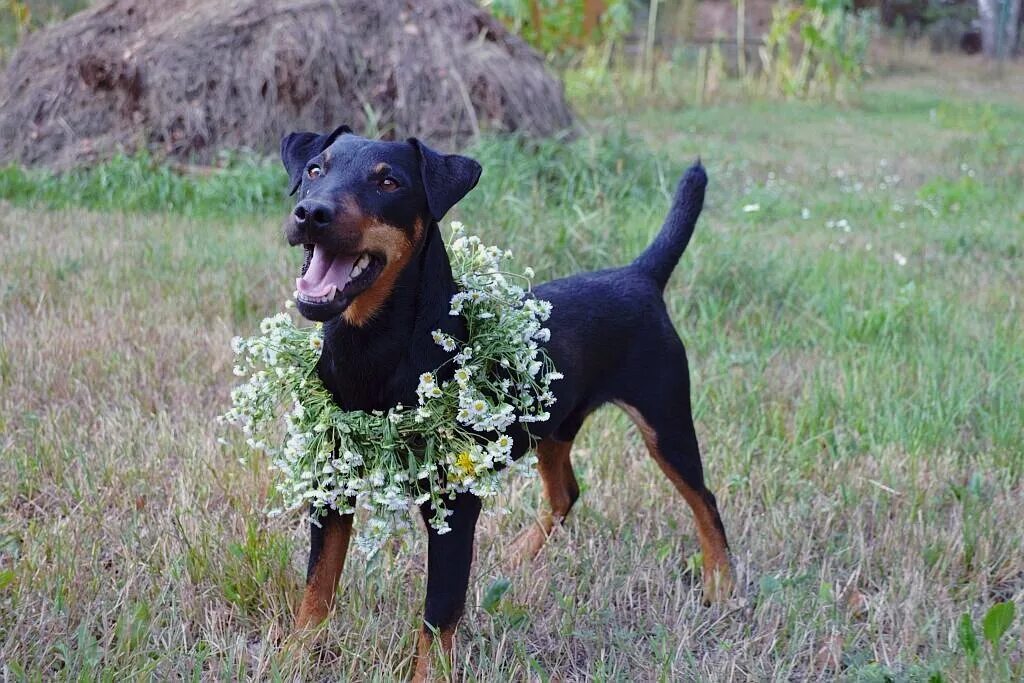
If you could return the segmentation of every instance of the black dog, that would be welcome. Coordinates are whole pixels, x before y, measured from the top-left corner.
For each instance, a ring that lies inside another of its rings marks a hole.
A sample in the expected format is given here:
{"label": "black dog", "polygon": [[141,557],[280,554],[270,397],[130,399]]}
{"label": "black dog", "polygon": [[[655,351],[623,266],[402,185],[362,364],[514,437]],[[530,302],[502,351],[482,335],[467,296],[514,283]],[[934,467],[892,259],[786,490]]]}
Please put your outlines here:
{"label": "black dog", "polygon": [[[324,346],[318,372],[342,409],[385,410],[399,403],[414,405],[419,374],[440,368],[449,357],[430,337],[437,328],[464,340],[463,320],[449,314],[449,301],[457,290],[437,221],[478,183],[480,164],[464,156],[439,154],[417,140],[386,142],[363,139],[342,126],[330,134],[292,133],[282,140],[282,159],[300,199],[285,226],[288,244],[305,247],[305,260],[297,287],[297,308],[305,318],[324,322]],[[622,407],[636,423],[650,452],[694,512],[703,556],[706,600],[719,600],[730,594],[732,582],[727,543],[713,494],[705,486],[698,444],[692,420],[687,358],[661,297],[667,280],[689,241],[703,205],[706,175],[699,163],[685,172],[665,223],[655,240],[631,265],[556,280],[535,288],[536,295],[553,303],[547,351],[564,378],[552,384],[557,397],[549,421],[532,425],[545,495],[551,507],[539,523],[523,532],[515,543],[519,558],[532,558],[577,499],[579,491],[570,460],[571,444],[588,414],[609,401]],[[427,596],[415,678],[422,679],[429,671],[429,647],[436,632],[446,653],[464,606],[480,499],[465,493],[451,502],[450,533],[439,535],[429,526]],[[352,517],[331,512],[312,532],[306,589],[296,622],[300,628],[321,622],[330,608],[348,548]],[[513,432],[517,457],[523,455],[528,439]],[[428,503],[421,512],[427,520],[433,515]]]}

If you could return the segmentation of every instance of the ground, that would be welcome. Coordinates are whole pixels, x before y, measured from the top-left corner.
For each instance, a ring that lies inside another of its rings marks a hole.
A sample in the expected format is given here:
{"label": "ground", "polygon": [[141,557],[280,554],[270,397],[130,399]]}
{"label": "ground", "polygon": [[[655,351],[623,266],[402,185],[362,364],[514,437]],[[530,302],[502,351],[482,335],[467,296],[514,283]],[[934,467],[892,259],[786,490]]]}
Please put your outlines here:
{"label": "ground", "polygon": [[[587,423],[574,454],[584,492],[568,523],[528,569],[508,574],[501,563],[508,543],[539,509],[539,482],[514,480],[499,504],[511,512],[482,519],[468,607],[456,642],[460,680],[556,679],[709,680],[1019,680],[1024,674],[1020,618],[995,648],[981,636],[982,615],[997,601],[1024,601],[1024,536],[1021,532],[1024,347],[1021,293],[1024,289],[1024,101],[1018,72],[998,80],[980,68],[880,75],[846,105],[729,101],[708,107],[603,107],[584,110],[591,133],[570,144],[483,140],[472,151],[485,165],[481,185],[454,214],[489,241],[507,245],[543,278],[629,261],[656,232],[678,175],[699,154],[711,175],[706,212],[665,296],[691,358],[695,412],[710,485],[717,495],[735,556],[739,591],[729,604],[702,606],[698,547],[691,515],[623,415],[609,408]],[[145,159],[117,162],[100,173],[62,181],[10,169],[0,175],[0,329],[0,672],[10,678],[287,678],[385,680],[409,674],[425,581],[423,536],[369,560],[352,554],[321,646],[305,656],[279,646],[300,597],[307,540],[301,515],[269,519],[272,476],[261,459],[242,464],[243,440],[214,424],[232,386],[230,337],[251,331],[288,296],[301,257],[282,244],[284,173],[243,159],[219,176],[185,180]],[[963,626],[966,612],[978,627],[976,647]]]}

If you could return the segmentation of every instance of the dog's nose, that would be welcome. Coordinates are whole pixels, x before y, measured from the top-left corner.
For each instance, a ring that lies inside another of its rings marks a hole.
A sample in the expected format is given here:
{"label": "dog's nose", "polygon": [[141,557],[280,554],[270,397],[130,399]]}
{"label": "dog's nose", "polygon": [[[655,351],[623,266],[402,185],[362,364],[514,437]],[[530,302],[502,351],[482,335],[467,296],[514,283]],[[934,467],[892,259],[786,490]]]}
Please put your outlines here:
{"label": "dog's nose", "polygon": [[317,200],[307,199],[298,203],[293,212],[293,216],[297,227],[309,229],[322,229],[330,225],[334,217],[334,212],[331,206]]}

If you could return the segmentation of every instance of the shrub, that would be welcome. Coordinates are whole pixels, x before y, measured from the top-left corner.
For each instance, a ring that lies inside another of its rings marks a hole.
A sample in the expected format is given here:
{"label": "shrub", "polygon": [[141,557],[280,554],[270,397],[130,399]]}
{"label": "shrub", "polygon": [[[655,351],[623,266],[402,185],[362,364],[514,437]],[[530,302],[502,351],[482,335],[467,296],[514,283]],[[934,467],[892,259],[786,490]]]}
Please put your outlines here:
{"label": "shrub", "polygon": [[773,19],[760,52],[763,69],[760,86],[770,93],[785,97],[799,97],[824,96],[830,99],[840,98],[845,87],[859,85],[867,73],[866,61],[868,48],[875,23],[875,13],[867,11],[854,12],[850,0],[810,0],[794,6],[785,0],[773,8]]}

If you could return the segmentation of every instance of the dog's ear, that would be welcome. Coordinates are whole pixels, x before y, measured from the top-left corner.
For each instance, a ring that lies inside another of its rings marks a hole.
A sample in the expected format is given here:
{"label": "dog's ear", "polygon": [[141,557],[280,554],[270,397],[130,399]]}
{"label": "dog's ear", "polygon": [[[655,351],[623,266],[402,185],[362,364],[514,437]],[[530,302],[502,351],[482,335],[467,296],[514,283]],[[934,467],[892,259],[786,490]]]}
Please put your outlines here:
{"label": "dog's ear", "polygon": [[289,194],[294,194],[301,183],[303,172],[308,161],[322,152],[340,135],[353,133],[351,129],[343,124],[330,133],[294,132],[284,136],[281,141],[281,159],[289,177],[290,189]]}
{"label": "dog's ear", "polygon": [[409,138],[409,143],[417,150],[422,181],[431,215],[435,221],[439,220],[476,185],[482,172],[482,167],[477,161],[464,156],[452,154],[446,155],[436,152],[416,138]]}

